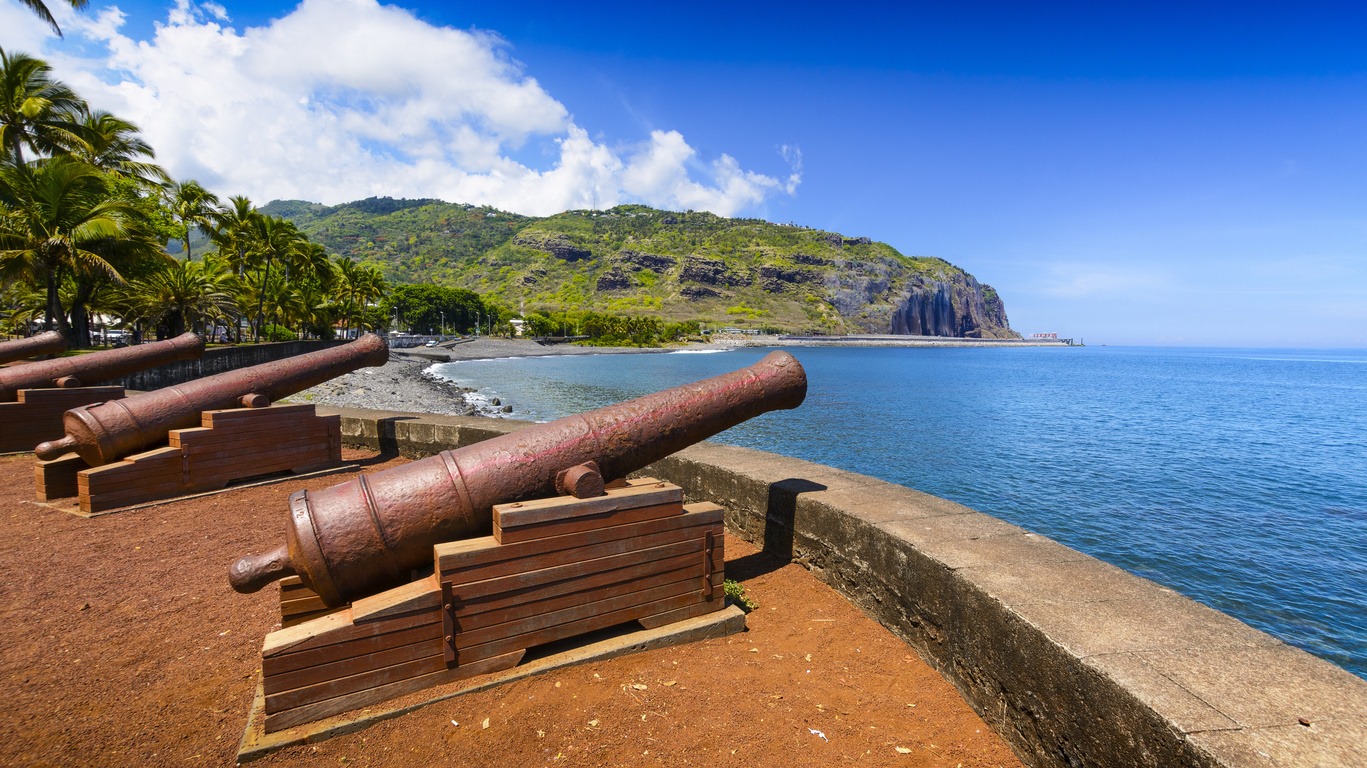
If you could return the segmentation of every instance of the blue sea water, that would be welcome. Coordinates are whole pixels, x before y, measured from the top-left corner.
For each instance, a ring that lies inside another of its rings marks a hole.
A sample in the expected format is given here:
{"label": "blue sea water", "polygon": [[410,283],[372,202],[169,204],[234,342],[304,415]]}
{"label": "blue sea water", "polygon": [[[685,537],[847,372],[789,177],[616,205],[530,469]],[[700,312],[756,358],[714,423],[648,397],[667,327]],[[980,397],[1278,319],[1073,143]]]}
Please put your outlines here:
{"label": "blue sea water", "polygon": [[[1367,678],[1367,351],[1089,347],[996,349],[934,348],[791,348],[809,374],[809,398],[798,410],[767,414],[719,435],[718,441],[782,453],[878,477],[963,503],[1150,578]],[[742,367],[769,351],[752,349],[716,353],[572,356],[447,363],[434,371],[514,406],[516,418],[548,420]]]}

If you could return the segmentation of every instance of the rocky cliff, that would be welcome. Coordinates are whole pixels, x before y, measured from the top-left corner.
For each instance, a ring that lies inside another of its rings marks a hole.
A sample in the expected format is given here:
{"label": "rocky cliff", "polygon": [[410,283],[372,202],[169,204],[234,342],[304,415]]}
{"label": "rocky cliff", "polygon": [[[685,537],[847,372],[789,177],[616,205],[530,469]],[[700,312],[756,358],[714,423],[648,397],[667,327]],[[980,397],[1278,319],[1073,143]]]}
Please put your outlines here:
{"label": "rocky cliff", "polygon": [[1019,338],[1019,334],[1011,331],[1002,302],[994,289],[989,286],[980,284],[973,276],[966,274],[957,279],[946,281],[918,276],[912,279],[906,291],[895,302],[895,308],[891,315],[889,332],[895,334],[979,338]]}

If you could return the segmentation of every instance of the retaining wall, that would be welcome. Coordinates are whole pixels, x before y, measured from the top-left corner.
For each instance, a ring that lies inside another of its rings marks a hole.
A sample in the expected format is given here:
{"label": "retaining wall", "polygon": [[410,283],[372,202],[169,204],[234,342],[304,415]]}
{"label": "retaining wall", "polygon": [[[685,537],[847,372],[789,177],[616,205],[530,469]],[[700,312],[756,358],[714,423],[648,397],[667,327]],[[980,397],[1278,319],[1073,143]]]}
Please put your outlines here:
{"label": "retaining wall", "polygon": [[[911,645],[957,687],[983,718],[1009,741],[1027,764],[1039,766],[1367,766],[1367,681],[1176,593],[1040,536],[955,503],[851,472],[760,451],[703,443],[661,461],[642,472],[681,485],[690,500],[710,500],[725,507],[728,527],[768,551],[801,563]],[[344,442],[419,458],[526,426],[520,421],[320,408],[320,412],[341,413]]]}
{"label": "retaining wall", "polygon": [[342,341],[295,341],[285,342],[241,345],[206,349],[202,357],[197,360],[178,361],[155,368],[141,371],[122,378],[105,382],[111,385],[119,385],[131,390],[148,391],[182,383],[206,376],[281,359],[346,343]]}

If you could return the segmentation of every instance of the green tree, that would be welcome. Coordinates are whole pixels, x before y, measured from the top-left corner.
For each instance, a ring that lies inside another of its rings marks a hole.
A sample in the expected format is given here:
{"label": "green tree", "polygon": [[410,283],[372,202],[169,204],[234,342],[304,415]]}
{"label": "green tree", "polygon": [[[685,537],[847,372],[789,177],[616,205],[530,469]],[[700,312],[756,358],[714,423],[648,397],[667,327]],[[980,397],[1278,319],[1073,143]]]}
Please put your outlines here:
{"label": "green tree", "polygon": [[212,222],[219,203],[217,196],[207,190],[195,180],[173,182],[165,188],[168,206],[183,229],[183,241],[187,260],[193,260],[191,248],[191,236],[195,228],[207,229]]}
{"label": "green tree", "polygon": [[24,147],[40,155],[80,146],[84,143],[78,115],[85,109],[84,102],[67,85],[51,77],[51,67],[44,61],[23,53],[9,54],[0,47],[0,144],[6,156],[16,165],[24,164]]}
{"label": "green tree", "polygon": [[110,197],[107,179],[100,170],[75,157],[59,156],[23,165],[0,166],[0,205],[7,209],[0,221],[0,274],[25,276],[46,283],[45,328],[57,327],[70,336],[70,327],[57,291],[64,272],[101,271],[117,281],[122,279],[115,267],[99,254],[97,247],[110,239],[127,239],[136,227],[137,209],[125,201]]}
{"label": "green tree", "polygon": [[389,290],[381,272],[377,268],[361,264],[348,257],[338,257],[335,262],[334,270],[336,277],[333,288],[333,295],[339,306],[340,315],[346,329],[360,329],[378,326],[367,321],[368,307],[381,299]]}
{"label": "green tree", "polygon": [[293,252],[305,242],[305,238],[291,222],[280,218],[263,216],[257,222],[256,242],[258,247],[254,252],[261,265],[258,271],[259,280],[256,286],[257,310],[255,337],[259,342],[263,323],[266,299],[268,295],[276,296],[275,305],[278,309],[283,301],[282,288],[271,286],[271,270],[274,263],[282,263],[292,258]]}
{"label": "green tree", "polygon": [[391,316],[396,309],[401,320],[408,328],[421,333],[435,332],[441,329],[444,321],[446,328],[464,331],[473,330],[478,318],[488,318],[490,313],[488,308],[478,295],[469,290],[429,284],[407,284],[394,287],[381,305],[386,314]]}
{"label": "green tree", "polygon": [[79,125],[83,143],[71,150],[71,153],[112,175],[136,180],[148,186],[171,184],[171,179],[164,169],[150,161],[155,158],[155,151],[140,137],[137,125],[105,111],[92,111],[82,108]]}
{"label": "green tree", "polygon": [[236,280],[225,261],[209,256],[199,262],[171,260],[160,269],[147,276],[130,281],[122,293],[125,317],[153,328],[163,328],[170,337],[191,329],[202,333],[211,330],[220,322],[228,319],[235,303]]}

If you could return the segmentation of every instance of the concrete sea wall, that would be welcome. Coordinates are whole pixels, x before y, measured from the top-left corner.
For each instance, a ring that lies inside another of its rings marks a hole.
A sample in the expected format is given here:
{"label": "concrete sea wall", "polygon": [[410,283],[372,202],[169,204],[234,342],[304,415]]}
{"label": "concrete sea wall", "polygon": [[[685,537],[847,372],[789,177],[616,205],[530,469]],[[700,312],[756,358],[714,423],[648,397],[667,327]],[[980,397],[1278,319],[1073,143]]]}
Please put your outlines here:
{"label": "concrete sea wall", "polygon": [[[664,459],[643,472],[681,485],[690,500],[710,500],[726,507],[727,527],[770,552],[802,564],[904,640],[951,681],[985,720],[1008,740],[1026,763],[1035,766],[1355,766],[1367,765],[1367,681],[1176,593],[1040,536],[952,502],[855,473],[760,451],[703,443]],[[519,421],[320,408],[321,413],[341,413],[344,442],[417,458],[482,440],[526,426]]]}
{"label": "concrete sea wall", "polygon": [[179,361],[155,368],[137,372],[121,379],[105,382],[138,391],[149,391],[236,369],[273,361],[346,343],[341,341],[295,341],[273,343],[251,344],[207,349],[199,360]]}

